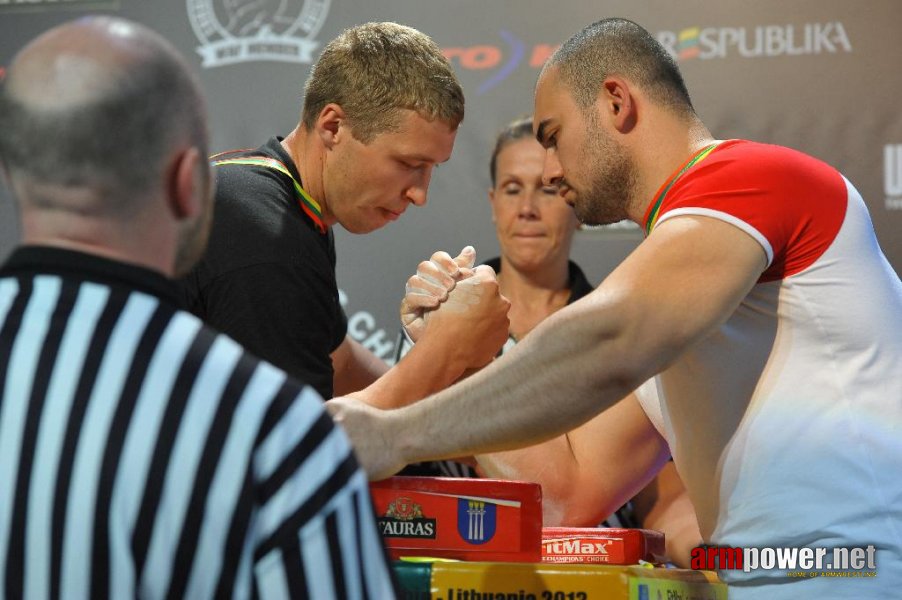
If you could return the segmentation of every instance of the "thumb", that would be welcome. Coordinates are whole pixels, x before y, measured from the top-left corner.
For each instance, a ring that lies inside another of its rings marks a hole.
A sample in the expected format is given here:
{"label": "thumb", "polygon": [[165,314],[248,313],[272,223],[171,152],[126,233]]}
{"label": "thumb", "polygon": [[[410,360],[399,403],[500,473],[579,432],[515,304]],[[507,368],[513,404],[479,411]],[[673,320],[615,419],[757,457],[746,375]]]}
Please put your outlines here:
{"label": "thumb", "polygon": [[475,248],[469,245],[464,247],[458,256],[453,259],[458,266],[464,268],[472,268],[475,263],[476,253]]}
{"label": "thumb", "polygon": [[496,274],[490,265],[479,265],[472,270],[471,284],[472,283],[487,281],[493,281],[497,280]]}

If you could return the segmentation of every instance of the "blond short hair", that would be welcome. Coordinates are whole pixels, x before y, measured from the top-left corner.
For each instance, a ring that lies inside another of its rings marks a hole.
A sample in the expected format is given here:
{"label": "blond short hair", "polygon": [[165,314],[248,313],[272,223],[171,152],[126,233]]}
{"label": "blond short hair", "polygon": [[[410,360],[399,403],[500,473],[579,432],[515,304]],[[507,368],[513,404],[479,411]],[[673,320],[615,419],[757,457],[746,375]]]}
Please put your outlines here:
{"label": "blond short hair", "polygon": [[367,144],[376,134],[397,129],[403,109],[413,110],[428,120],[440,119],[455,129],[464,118],[464,98],[462,89],[450,64],[436,44],[426,35],[413,28],[389,22],[363,24],[347,29],[326,46],[306,82],[302,121],[307,130],[311,130],[320,112],[329,103],[339,104],[345,112],[354,137]]}

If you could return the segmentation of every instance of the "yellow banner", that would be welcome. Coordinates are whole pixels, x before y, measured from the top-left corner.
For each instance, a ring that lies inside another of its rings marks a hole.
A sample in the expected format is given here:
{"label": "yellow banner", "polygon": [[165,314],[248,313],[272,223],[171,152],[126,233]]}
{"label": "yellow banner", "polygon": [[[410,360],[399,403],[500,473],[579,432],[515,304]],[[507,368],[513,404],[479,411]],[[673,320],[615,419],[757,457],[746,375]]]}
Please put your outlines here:
{"label": "yellow banner", "polygon": [[629,583],[630,587],[629,600],[727,600],[727,585],[720,582],[715,583],[686,581],[637,577],[631,577]]}
{"label": "yellow banner", "polygon": [[515,598],[519,600],[659,600],[673,600],[677,598],[699,600],[723,600],[727,598],[726,585],[718,581],[712,572],[602,565],[558,564],[472,563],[434,563],[432,573],[431,600],[490,600]]}

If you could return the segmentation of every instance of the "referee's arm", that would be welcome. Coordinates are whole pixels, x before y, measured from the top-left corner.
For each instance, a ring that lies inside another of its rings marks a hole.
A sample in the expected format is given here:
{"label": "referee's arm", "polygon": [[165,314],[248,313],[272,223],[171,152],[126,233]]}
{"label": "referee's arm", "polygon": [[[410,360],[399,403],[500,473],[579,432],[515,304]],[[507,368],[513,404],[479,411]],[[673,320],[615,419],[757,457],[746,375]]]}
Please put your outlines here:
{"label": "referee's arm", "polygon": [[275,412],[283,411],[280,418],[264,423],[255,452],[253,470],[256,481],[257,511],[253,535],[256,539],[253,566],[257,594],[262,598],[396,598],[397,594],[382,540],[377,528],[366,476],[359,466],[347,438],[326,413],[320,398],[311,388],[305,388],[292,402],[272,407]]}

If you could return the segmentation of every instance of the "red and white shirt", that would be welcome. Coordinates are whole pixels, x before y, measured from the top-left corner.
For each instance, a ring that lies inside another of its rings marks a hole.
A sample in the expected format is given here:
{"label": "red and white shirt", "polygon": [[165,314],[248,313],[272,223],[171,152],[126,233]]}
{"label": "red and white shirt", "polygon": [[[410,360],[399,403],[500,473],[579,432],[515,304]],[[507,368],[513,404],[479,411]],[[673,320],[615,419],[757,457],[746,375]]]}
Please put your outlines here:
{"label": "red and white shirt", "polygon": [[[902,284],[880,250],[866,206],[857,190],[835,168],[792,149],[740,140],[724,142],[681,175],[669,189],[655,214],[656,224],[686,215],[712,217],[732,224],[759,242],[767,257],[767,266],[757,283],[726,323],[637,392],[645,409],[671,445],[674,458],[695,505],[703,535],[712,544],[751,547],[851,546],[873,544],[878,547],[876,579],[813,578],[789,585],[774,585],[768,598],[801,597],[821,585],[835,594],[847,585],[869,598],[876,589],[897,592],[902,584]],[[728,580],[761,578],[761,572],[724,574]],[[743,597],[745,586],[737,587],[730,596]]]}

